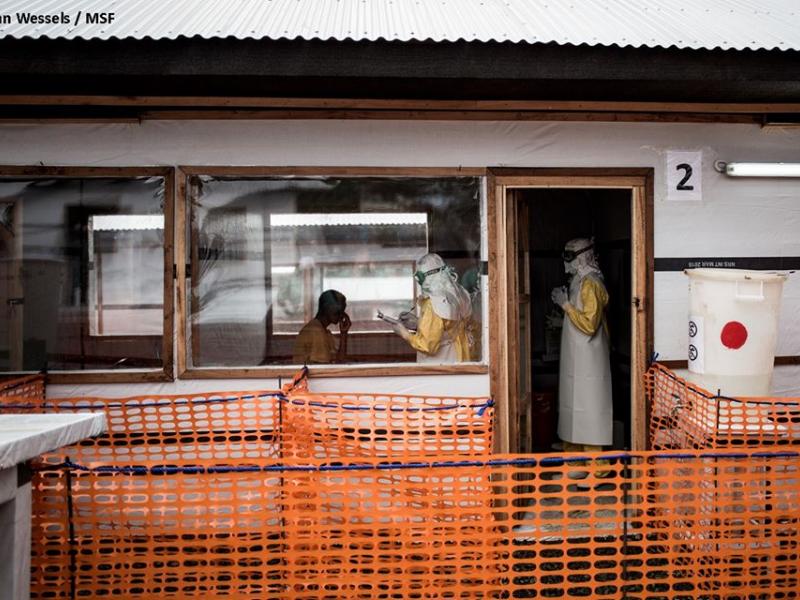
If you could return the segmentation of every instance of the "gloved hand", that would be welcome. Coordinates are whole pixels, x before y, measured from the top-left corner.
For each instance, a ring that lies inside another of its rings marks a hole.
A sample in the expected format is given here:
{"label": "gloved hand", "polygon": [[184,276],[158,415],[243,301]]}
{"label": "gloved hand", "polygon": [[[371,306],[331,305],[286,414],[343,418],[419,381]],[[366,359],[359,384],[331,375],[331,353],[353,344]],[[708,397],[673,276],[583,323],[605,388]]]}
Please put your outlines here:
{"label": "gloved hand", "polygon": [[417,315],[411,311],[405,311],[400,313],[398,317],[400,321],[407,329],[412,330],[417,330],[418,319]]}
{"label": "gloved hand", "polygon": [[568,301],[568,296],[567,292],[564,287],[557,287],[552,290],[551,294],[551,298],[554,303],[559,306],[563,308]]}
{"label": "gloved hand", "polygon": [[404,326],[400,322],[391,326],[394,332],[405,340],[408,340],[411,336],[411,332]]}

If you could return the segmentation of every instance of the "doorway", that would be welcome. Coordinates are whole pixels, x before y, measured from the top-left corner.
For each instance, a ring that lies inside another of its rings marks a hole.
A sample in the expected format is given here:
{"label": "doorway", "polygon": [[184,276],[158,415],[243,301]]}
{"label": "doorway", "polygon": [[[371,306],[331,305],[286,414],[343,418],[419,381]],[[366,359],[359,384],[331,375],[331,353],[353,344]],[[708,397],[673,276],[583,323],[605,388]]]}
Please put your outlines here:
{"label": "doorway", "polygon": [[519,399],[519,437],[516,448],[522,452],[547,452],[559,448],[557,437],[560,349],[563,313],[551,300],[551,290],[569,284],[561,255],[566,243],[579,237],[593,242],[592,250],[602,273],[609,300],[605,315],[609,340],[613,409],[613,449],[630,449],[630,370],[631,304],[624,299],[631,298],[631,191],[622,189],[572,188],[532,188],[518,191],[518,228],[528,228],[520,238],[528,242],[518,251],[517,260],[526,263],[517,267],[527,274],[526,287],[530,298],[519,326],[530,330],[520,334],[521,355],[527,358],[520,365],[521,374],[530,393]]}
{"label": "doorway", "polygon": [[522,453],[558,450],[558,387],[561,329],[556,322],[563,313],[551,302],[551,289],[568,283],[561,254],[567,240],[592,237],[609,296],[606,314],[609,338],[614,422],[613,447],[617,449],[645,449],[647,414],[642,381],[652,346],[652,171],[644,170],[578,171],[497,169],[490,172],[490,237],[495,247],[490,256],[490,287],[507,302],[490,303],[493,339],[490,343],[492,390],[498,409],[496,450]]}

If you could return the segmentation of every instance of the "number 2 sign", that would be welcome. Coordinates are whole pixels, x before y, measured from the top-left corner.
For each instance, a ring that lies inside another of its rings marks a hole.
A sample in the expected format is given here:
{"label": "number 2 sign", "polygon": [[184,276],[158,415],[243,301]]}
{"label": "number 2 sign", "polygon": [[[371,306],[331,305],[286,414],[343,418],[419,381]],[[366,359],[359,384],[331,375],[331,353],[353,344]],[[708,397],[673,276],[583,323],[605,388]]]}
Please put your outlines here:
{"label": "number 2 sign", "polygon": [[702,197],[702,152],[685,152],[667,151],[666,157],[667,201],[700,201]]}

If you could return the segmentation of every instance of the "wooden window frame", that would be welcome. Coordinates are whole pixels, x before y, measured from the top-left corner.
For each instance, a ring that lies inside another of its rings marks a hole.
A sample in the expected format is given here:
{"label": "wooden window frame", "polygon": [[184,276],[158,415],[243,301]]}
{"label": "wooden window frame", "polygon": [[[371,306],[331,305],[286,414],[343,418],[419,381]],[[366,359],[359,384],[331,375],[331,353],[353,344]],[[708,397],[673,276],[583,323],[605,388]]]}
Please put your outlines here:
{"label": "wooden window frame", "polygon": [[512,200],[505,194],[509,189],[552,188],[625,189],[631,191],[631,211],[632,255],[640,270],[632,269],[632,287],[631,426],[631,446],[634,451],[647,448],[648,407],[646,402],[643,379],[653,347],[653,290],[654,268],[653,252],[654,194],[654,170],[650,168],[488,168],[487,173],[487,206],[489,237],[489,285],[499,300],[489,304],[489,336],[490,391],[496,403],[496,426],[495,449],[500,452],[512,451],[512,440],[517,440],[518,416],[515,403],[511,402],[512,392],[518,388],[518,353],[509,350],[516,347],[519,327],[515,281],[516,254],[514,224],[509,216]]}
{"label": "wooden window frame", "polygon": [[131,383],[172,381],[174,377],[174,281],[173,276],[174,254],[174,213],[175,173],[173,167],[144,166],[138,167],[40,166],[0,166],[0,178],[82,179],[99,178],[109,178],[128,179],[144,177],[164,177],[164,244],[163,277],[164,281],[163,320],[164,324],[161,353],[162,365],[160,369],[111,370],[96,369],[84,371],[53,371],[47,373],[47,384],[118,383]]}
{"label": "wooden window frame", "polygon": [[[297,372],[298,366],[213,367],[189,367],[187,346],[188,310],[187,277],[186,266],[191,264],[189,255],[190,249],[188,214],[188,179],[192,176],[205,175],[215,177],[393,177],[485,177],[486,168],[420,167],[396,167],[264,166],[214,166],[180,165],[176,168],[177,200],[175,205],[176,229],[180,234],[176,236],[175,244],[177,287],[176,317],[177,321],[177,371],[179,379],[239,379],[290,377]],[[312,365],[311,372],[312,377],[364,377],[448,374],[485,374],[489,372],[488,357],[484,355],[480,363],[446,365],[384,364],[363,366],[354,365]]]}

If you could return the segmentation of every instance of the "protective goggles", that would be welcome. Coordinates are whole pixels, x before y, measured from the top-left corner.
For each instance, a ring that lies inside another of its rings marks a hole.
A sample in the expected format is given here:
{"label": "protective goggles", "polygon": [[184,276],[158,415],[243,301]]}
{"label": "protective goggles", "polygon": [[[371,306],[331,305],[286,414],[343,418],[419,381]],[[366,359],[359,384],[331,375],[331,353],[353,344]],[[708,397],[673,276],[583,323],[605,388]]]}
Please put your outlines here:
{"label": "protective goggles", "polygon": [[589,244],[591,245],[576,251],[572,250],[564,250],[562,254],[562,259],[566,262],[570,262],[574,260],[577,256],[593,248],[593,244]]}
{"label": "protective goggles", "polygon": [[429,276],[438,272],[445,270],[448,267],[443,266],[436,268],[426,271],[415,271],[414,276],[419,285],[422,285],[425,279]]}

